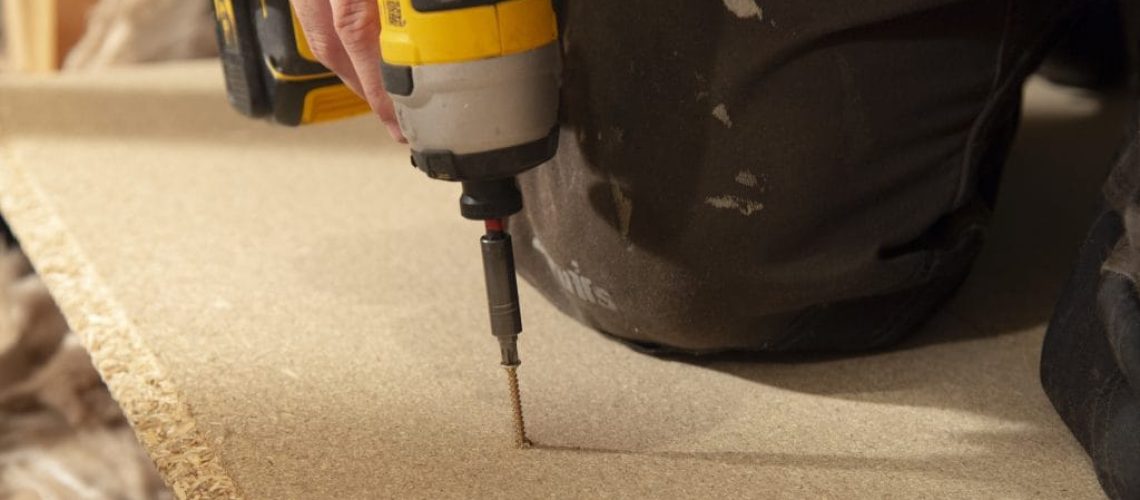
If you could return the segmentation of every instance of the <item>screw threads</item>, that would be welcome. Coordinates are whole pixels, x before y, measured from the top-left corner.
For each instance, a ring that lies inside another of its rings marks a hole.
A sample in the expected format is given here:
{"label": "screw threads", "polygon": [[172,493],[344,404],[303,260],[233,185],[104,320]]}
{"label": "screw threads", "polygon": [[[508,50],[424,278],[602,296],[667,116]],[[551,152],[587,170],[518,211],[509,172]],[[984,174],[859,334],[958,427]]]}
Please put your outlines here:
{"label": "screw threads", "polygon": [[515,431],[515,445],[519,448],[526,448],[530,447],[532,443],[527,439],[526,434],[525,424],[522,411],[521,398],[517,373],[517,366],[504,366],[508,379],[510,397],[512,406]]}

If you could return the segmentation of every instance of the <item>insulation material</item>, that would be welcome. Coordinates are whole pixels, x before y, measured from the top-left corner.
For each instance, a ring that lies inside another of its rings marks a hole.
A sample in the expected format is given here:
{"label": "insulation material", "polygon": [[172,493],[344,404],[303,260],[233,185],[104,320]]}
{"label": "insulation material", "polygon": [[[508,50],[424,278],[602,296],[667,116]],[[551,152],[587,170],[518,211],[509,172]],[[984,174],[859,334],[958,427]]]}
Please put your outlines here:
{"label": "insulation material", "polygon": [[118,408],[103,385],[86,352],[71,333],[43,284],[33,272],[18,248],[0,249],[0,498],[46,499],[63,498],[146,500],[170,497],[149,458],[144,454]]}
{"label": "insulation material", "polygon": [[216,54],[217,50],[214,38],[215,23],[211,3],[205,1],[165,0],[99,0],[88,13],[86,30],[62,63],[66,70],[93,70],[115,65],[203,57]]}
{"label": "insulation material", "polygon": [[295,498],[618,496],[665,497],[1096,497],[1100,490],[1082,451],[1058,420],[1038,384],[1037,364],[1044,323],[1091,207],[1039,203],[1053,186],[1073,200],[1092,200],[1100,178],[1074,181],[1038,164],[1011,167],[1008,180],[1032,181],[1033,189],[1008,189],[987,251],[957,300],[900,350],[857,357],[779,361],[729,357],[691,362],[642,356],[570,321],[524,285],[520,377],[531,449],[515,449],[509,402],[494,340],[487,331],[478,245],[481,226],[458,217],[456,185],[425,180],[374,120],[364,119],[307,129],[282,129],[242,118],[227,107],[217,62],[132,69],[57,80],[7,80],[0,86],[0,207],[165,479],[180,497]]}

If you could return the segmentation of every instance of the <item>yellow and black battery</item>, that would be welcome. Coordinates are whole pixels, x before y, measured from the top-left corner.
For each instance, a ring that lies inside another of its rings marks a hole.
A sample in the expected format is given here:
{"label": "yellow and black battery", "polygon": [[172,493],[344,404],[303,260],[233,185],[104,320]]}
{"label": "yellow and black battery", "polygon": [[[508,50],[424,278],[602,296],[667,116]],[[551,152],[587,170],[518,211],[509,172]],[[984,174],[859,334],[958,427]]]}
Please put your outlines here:
{"label": "yellow and black battery", "polygon": [[368,112],[368,103],[357,96],[330,70],[319,63],[310,48],[288,0],[214,0],[218,43],[222,59],[229,100],[236,109],[251,117],[266,118],[277,123],[292,126],[335,120]]}

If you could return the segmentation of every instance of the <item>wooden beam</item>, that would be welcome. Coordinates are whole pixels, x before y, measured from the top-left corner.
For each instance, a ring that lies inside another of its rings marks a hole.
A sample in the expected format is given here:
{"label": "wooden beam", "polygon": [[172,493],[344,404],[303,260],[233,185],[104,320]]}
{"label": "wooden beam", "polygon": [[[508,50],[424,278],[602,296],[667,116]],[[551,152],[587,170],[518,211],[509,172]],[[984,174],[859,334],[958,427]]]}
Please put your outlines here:
{"label": "wooden beam", "polygon": [[3,10],[3,34],[7,52],[8,70],[27,73],[41,73],[57,71],[68,52],[86,32],[88,12],[99,0],[0,0]]}
{"label": "wooden beam", "polygon": [[4,33],[10,68],[15,71],[40,73],[53,71],[58,68],[60,59],[58,48],[58,0],[5,0],[0,3],[3,7]]}

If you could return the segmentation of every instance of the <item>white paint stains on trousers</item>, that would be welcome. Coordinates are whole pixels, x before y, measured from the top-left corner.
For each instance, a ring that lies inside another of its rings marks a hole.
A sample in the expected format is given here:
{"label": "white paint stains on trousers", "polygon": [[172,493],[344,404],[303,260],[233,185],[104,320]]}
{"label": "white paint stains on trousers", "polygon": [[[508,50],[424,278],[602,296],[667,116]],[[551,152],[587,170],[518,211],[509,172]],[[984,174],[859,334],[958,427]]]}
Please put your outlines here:
{"label": "white paint stains on trousers", "polygon": [[[736,210],[745,216],[749,216],[761,210],[765,207],[761,202],[735,195],[725,194],[717,196],[710,196],[705,199],[706,204],[715,208],[721,209]],[[738,172],[734,179],[736,183],[756,191],[762,192],[766,189],[760,183],[761,178],[749,170],[744,169]]]}
{"label": "white paint stains on trousers", "polygon": [[725,104],[721,103],[716,106],[712,111],[712,116],[714,117],[724,125],[728,128],[731,128],[733,124]]}
{"label": "white paint stains on trousers", "polygon": [[633,201],[625,195],[616,179],[610,176],[609,181],[611,188],[611,193],[616,208],[620,234],[624,240],[628,240],[629,230],[633,207]]}
{"label": "white paint stains on trousers", "polygon": [[764,205],[760,202],[733,195],[723,195],[719,196],[706,198],[705,203],[719,209],[735,209],[745,216],[749,216],[763,209]]}
{"label": "white paint stains on trousers", "polygon": [[735,178],[736,182],[742,185],[749,187],[757,187],[759,180],[755,174],[748,170],[741,170]]}
{"label": "white paint stains on trousers", "polygon": [[755,0],[723,0],[725,5],[733,14],[742,19],[747,18],[754,17],[758,20],[763,20],[763,9],[757,4]]}

